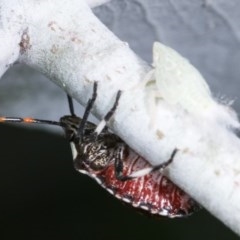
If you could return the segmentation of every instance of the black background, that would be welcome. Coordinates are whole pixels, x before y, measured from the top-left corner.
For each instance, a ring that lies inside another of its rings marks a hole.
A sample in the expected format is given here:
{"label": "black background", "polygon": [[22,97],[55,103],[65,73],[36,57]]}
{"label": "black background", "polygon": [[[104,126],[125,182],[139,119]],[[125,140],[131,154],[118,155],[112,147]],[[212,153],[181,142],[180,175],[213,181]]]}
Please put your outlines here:
{"label": "black background", "polygon": [[112,239],[126,240],[139,239],[145,240],[150,239],[203,239],[207,240],[220,239],[234,240],[238,238],[235,234],[204,210],[197,213],[186,219],[155,219],[140,215],[133,208],[128,208],[119,201],[113,197],[90,178],[75,171],[72,165],[72,159],[69,145],[65,138],[48,132],[30,128],[25,129],[1,124],[0,129],[1,135],[0,139],[1,147],[0,152],[1,156],[0,179],[0,221],[1,225],[0,240],[17,239],[39,239],[43,240],[66,239],[70,240],[75,239],[91,240]]}

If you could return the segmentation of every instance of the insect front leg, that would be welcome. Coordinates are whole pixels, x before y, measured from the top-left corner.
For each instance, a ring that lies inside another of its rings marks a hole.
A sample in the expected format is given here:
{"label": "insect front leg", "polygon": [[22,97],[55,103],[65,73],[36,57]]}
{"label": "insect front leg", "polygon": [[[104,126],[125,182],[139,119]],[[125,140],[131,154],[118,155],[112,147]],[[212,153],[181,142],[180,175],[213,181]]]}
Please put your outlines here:
{"label": "insect front leg", "polygon": [[115,112],[117,108],[119,102],[120,96],[121,98],[122,91],[119,90],[117,93],[115,101],[113,106],[112,107],[100,122],[95,129],[93,134],[94,134],[96,140],[97,137],[103,130],[106,126],[106,125],[109,121]]}
{"label": "insect front leg", "polygon": [[84,114],[80,125],[78,131],[79,142],[82,142],[83,140],[84,135],[84,131],[87,121],[88,118],[91,110],[92,110],[94,103],[97,97],[97,91],[98,83],[96,82],[94,82],[93,89],[92,97],[88,100],[87,106],[86,106]]}
{"label": "insect front leg", "polygon": [[163,170],[172,162],[178,150],[178,149],[175,148],[172,153],[169,159],[166,161],[158,165],[142,169],[138,171],[134,172],[129,175],[123,175],[123,156],[124,146],[121,147],[120,146],[117,152],[114,164],[115,170],[115,174],[117,179],[121,181],[125,181],[130,180],[137,178],[142,177],[146,175],[156,171]]}

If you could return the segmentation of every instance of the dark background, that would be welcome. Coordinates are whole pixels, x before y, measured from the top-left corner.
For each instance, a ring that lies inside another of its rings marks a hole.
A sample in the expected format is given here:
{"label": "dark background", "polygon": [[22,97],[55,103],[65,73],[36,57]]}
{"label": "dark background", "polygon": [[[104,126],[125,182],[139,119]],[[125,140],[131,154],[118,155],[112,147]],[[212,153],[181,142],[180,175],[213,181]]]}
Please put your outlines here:
{"label": "dark background", "polygon": [[116,239],[122,240],[143,239],[176,239],[233,240],[239,238],[204,209],[185,219],[155,219],[141,215],[131,208],[127,207],[113,197],[90,178],[75,171],[72,165],[72,159],[69,145],[65,138],[42,130],[26,129],[0,124],[1,135],[0,142],[1,147],[0,188],[0,229],[0,240],[22,239],[57,240],[63,239],[73,240],[77,239],[88,240]]}

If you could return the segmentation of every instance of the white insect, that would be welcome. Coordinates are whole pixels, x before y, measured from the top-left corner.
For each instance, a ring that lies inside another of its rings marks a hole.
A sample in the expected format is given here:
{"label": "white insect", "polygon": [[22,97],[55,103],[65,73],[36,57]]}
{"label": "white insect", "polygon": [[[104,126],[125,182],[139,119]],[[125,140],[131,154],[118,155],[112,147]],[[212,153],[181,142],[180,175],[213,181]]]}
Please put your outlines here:
{"label": "white insect", "polygon": [[168,103],[182,108],[191,114],[207,116],[227,126],[237,128],[240,126],[235,112],[227,105],[223,105],[219,103],[214,99],[206,82],[200,73],[189,61],[174,50],[156,41],[153,46],[153,67],[155,68],[148,73],[144,82],[144,85],[150,82],[154,81],[156,86],[154,92],[154,98],[163,98]]}

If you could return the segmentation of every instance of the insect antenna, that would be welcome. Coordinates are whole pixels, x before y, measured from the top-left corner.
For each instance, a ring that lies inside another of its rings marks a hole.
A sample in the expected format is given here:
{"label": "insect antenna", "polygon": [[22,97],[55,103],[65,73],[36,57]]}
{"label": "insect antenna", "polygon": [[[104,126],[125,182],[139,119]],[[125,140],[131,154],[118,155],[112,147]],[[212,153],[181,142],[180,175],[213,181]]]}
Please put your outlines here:
{"label": "insect antenna", "polygon": [[[14,117],[0,117],[0,124],[1,122],[8,123],[18,123],[35,124],[41,124],[52,125],[64,127],[66,126],[60,121],[54,121],[50,120],[38,119],[28,117],[24,118]],[[67,95],[70,112],[71,116],[76,116],[75,112],[74,111],[74,107],[72,98],[68,95]]]}
{"label": "insect antenna", "polygon": [[0,122],[13,123],[20,123],[35,124],[35,123],[37,124],[41,124],[54,125],[61,126],[61,123],[56,121],[47,120],[31,118],[27,117],[27,118],[8,117],[0,117]]}

